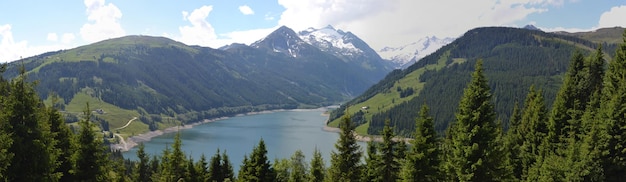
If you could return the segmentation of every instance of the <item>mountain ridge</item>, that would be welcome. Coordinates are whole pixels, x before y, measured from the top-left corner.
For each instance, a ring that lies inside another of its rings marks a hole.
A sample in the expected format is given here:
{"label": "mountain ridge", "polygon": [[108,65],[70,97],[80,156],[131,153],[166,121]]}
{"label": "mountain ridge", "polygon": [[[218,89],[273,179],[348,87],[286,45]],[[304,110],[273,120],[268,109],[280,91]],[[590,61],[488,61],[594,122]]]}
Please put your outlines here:
{"label": "mountain ridge", "polygon": [[[378,83],[371,87],[361,95],[343,105],[332,113],[330,118],[332,127],[336,124],[338,118],[347,113],[354,118],[360,118],[354,122],[360,125],[356,130],[362,134],[378,134],[382,128],[385,119],[391,119],[392,125],[396,126],[397,132],[404,135],[410,134],[420,105],[427,103],[431,108],[431,113],[435,119],[435,127],[441,133],[454,119],[455,107],[472,70],[473,63],[478,59],[483,59],[485,71],[495,97],[496,109],[497,113],[505,113],[499,118],[508,122],[508,115],[512,111],[513,101],[522,99],[529,86],[533,84],[538,88],[542,88],[546,97],[546,103],[551,103],[560,82],[560,75],[564,73],[568,64],[569,57],[574,50],[580,50],[588,53],[596,49],[598,44],[593,42],[575,37],[520,28],[502,27],[480,27],[468,31],[461,37],[405,69],[393,71]],[[613,43],[604,47],[606,57],[611,57],[614,49]]]}
{"label": "mountain ridge", "polygon": [[128,114],[132,113],[140,121],[122,130],[122,134],[140,133],[175,125],[192,123],[207,119],[263,110],[300,108],[314,108],[338,103],[358,94],[377,81],[388,71],[383,68],[367,69],[353,62],[347,62],[300,40],[295,32],[287,27],[282,27],[253,45],[234,44],[220,49],[188,45],[163,37],[141,36],[128,36],[106,40],[72,49],[50,52],[9,63],[7,71],[2,74],[6,78],[13,78],[19,75],[19,67],[25,67],[28,80],[38,80],[37,90],[41,98],[49,102],[49,93],[56,93],[60,99],[61,108],[69,117],[69,122],[74,122],[81,112],[79,104],[83,104],[88,101],[109,109],[95,116],[103,124],[102,128],[117,128],[130,119]]}

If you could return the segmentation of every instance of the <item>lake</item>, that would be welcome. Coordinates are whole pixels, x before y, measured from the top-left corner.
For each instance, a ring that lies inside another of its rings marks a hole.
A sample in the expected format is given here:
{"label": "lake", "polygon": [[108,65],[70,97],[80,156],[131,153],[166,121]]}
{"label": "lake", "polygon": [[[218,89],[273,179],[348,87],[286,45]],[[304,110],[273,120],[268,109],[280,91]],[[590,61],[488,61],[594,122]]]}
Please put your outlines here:
{"label": "lake", "polygon": [[[244,156],[250,154],[261,138],[265,141],[268,152],[268,157],[273,164],[275,158],[288,158],[298,149],[302,150],[306,157],[306,161],[309,162],[316,147],[321,153],[329,167],[330,154],[334,149],[334,145],[339,137],[339,133],[323,131],[328,116],[322,115],[325,110],[317,109],[315,110],[301,110],[281,111],[259,114],[238,116],[199,125],[189,129],[180,130],[182,142],[182,149],[196,161],[204,154],[208,160],[213,156],[218,148],[222,151],[226,150],[236,174],[240,166]],[[161,155],[166,146],[170,146],[176,133],[168,133],[153,138],[149,141],[144,142],[146,152],[151,155]],[[137,147],[123,153],[125,158],[133,160],[137,159],[136,155]]]}

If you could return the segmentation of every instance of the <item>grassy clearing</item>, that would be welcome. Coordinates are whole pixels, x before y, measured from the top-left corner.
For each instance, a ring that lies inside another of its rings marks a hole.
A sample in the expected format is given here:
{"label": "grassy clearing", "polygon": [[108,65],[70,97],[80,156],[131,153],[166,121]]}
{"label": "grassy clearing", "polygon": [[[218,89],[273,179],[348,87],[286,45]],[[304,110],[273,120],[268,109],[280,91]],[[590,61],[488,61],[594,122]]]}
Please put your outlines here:
{"label": "grassy clearing", "polygon": [[[109,122],[109,127],[112,131],[127,124],[127,122],[135,117],[139,117],[140,115],[137,111],[133,110],[129,110],[123,109],[111,104],[105,102],[97,98],[93,97],[89,94],[90,89],[83,89],[83,91],[79,92],[74,97],[65,108],[65,111],[69,113],[74,114],[80,117],[82,116],[87,103],[89,103],[90,110],[93,111],[100,109],[104,112],[101,114],[97,112],[92,112],[93,115],[103,119]],[[148,126],[137,119],[132,122],[129,126],[123,129],[118,131],[114,131],[124,136],[128,136],[134,134],[138,134],[148,132]]]}
{"label": "grassy clearing", "polygon": [[[369,122],[359,126],[354,130],[360,135],[367,135],[367,131],[369,127],[369,123],[374,113],[378,113],[386,111],[403,102],[411,100],[419,94],[423,88],[425,83],[419,80],[420,76],[427,70],[439,70],[445,67],[446,63],[449,58],[450,52],[446,52],[438,61],[437,64],[433,64],[427,65],[412,72],[396,82],[387,92],[380,93],[365,101],[352,106],[348,109],[347,113],[353,114],[365,107],[369,107],[365,113],[365,119]],[[400,98],[400,93],[395,89],[400,86],[402,89],[413,88],[414,94],[404,98]],[[340,119],[336,119],[329,123],[328,126],[333,127],[337,127]],[[466,60],[464,59],[455,59],[452,64],[457,64]]]}

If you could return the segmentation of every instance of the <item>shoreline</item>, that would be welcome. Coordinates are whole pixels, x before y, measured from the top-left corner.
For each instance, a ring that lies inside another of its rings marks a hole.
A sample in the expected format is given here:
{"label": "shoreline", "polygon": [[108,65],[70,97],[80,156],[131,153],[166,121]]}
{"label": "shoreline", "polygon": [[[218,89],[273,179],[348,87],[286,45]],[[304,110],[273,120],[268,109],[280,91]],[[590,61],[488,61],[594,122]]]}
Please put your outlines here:
{"label": "shoreline", "polygon": [[[149,141],[153,138],[164,134],[176,132],[180,130],[193,128],[194,126],[232,118],[230,117],[218,117],[220,118],[207,119],[189,124],[181,126],[176,126],[158,130],[148,132],[128,137],[127,139],[121,138],[121,141],[119,143],[110,145],[111,149],[115,149],[122,152],[126,152],[143,142]],[[237,114],[231,117],[236,117],[253,115],[262,114],[267,114],[277,112],[282,112],[291,111],[295,112],[304,111],[323,111],[327,110],[327,106],[314,109],[280,109],[261,111],[252,112]]]}
{"label": "shoreline", "polygon": [[[382,136],[376,135],[361,135],[354,132],[355,138],[357,141],[362,142],[368,142],[372,141],[377,142],[383,142],[383,140]],[[341,132],[340,128],[331,127],[326,125],[323,128],[324,131],[329,132],[339,133]],[[406,144],[407,143],[412,140],[411,138],[407,138],[399,137],[395,136],[392,140],[397,141],[403,140]]]}

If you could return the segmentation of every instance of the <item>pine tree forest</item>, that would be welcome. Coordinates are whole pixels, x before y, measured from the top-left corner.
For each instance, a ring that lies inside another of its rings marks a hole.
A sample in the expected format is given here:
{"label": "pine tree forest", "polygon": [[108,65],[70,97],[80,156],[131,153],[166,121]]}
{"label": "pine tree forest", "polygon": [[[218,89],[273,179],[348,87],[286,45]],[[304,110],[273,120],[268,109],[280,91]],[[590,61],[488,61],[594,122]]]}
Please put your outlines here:
{"label": "pine tree forest", "polygon": [[[434,127],[430,109],[424,103],[415,122],[415,128],[409,139],[399,138],[388,120],[381,133],[382,142],[370,142],[364,150],[357,143],[354,131],[356,125],[348,115],[341,119],[339,138],[331,155],[330,164],[326,163],[317,149],[309,160],[301,151],[296,151],[290,158],[270,160],[267,155],[268,150],[262,138],[241,164],[232,164],[226,152],[215,151],[215,155],[194,160],[181,149],[180,133],[176,136],[173,143],[158,156],[152,156],[146,153],[142,144],[138,146],[137,161],[124,160],[119,151],[113,151],[103,143],[103,137],[96,129],[95,122],[87,104],[82,118],[77,125],[67,125],[56,107],[44,105],[35,92],[34,83],[28,82],[23,68],[19,77],[9,80],[0,77],[0,181],[218,181],[283,181],[294,182],[309,181],[314,182],[387,181],[624,181],[626,177],[626,43],[617,46],[614,59],[607,61],[601,47],[587,58],[578,51],[572,53],[569,68],[563,78],[563,83],[550,108],[544,100],[542,89],[531,85],[525,99],[516,102],[506,131],[494,108],[494,97],[488,83],[489,79],[484,74],[481,60],[476,61],[475,70],[466,86],[453,122],[444,133],[437,133]],[[233,165],[241,166],[239,171],[233,171]],[[5,71],[7,65],[3,65],[0,71]],[[622,39],[626,42],[626,31]]]}

